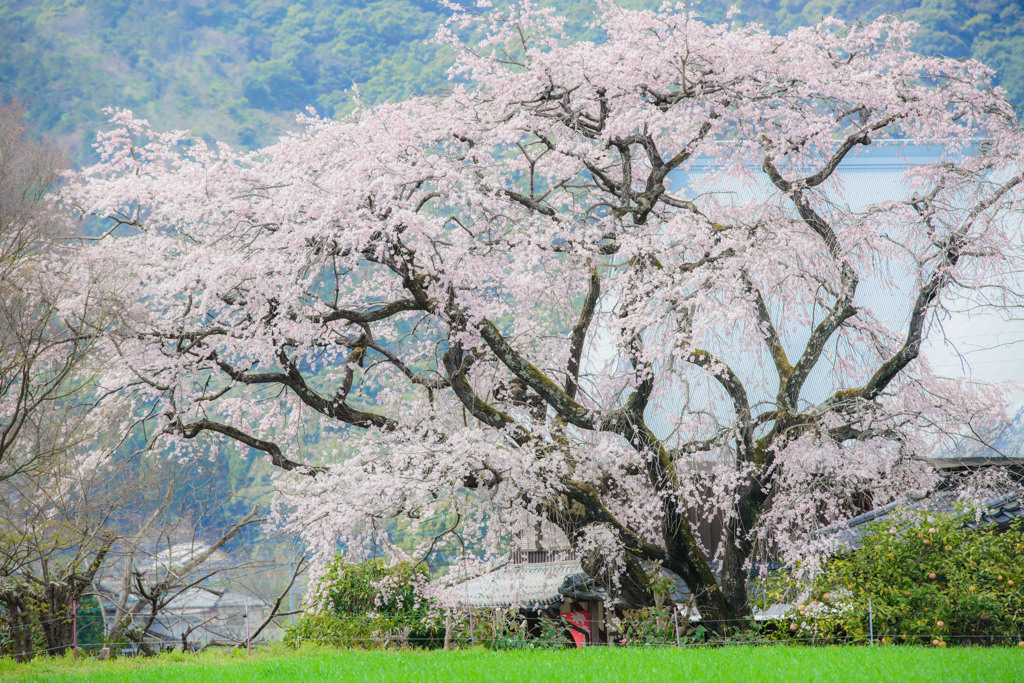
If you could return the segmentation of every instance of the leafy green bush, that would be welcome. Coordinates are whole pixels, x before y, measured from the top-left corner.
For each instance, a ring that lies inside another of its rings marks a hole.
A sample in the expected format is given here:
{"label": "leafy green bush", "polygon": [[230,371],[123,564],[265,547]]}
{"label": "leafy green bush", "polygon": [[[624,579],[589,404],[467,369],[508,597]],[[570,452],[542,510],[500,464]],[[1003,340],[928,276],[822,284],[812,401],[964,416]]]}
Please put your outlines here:
{"label": "leafy green bush", "polygon": [[360,616],[372,612],[389,615],[424,613],[429,601],[422,596],[422,589],[430,579],[425,566],[404,562],[389,564],[382,560],[372,560],[357,564],[349,564],[339,557],[330,566],[319,582],[318,589],[323,602],[334,615]]}
{"label": "leafy green bush", "polygon": [[994,528],[971,530],[953,515],[912,515],[899,522],[887,521],[876,524],[864,535],[861,548],[831,560],[810,590],[808,600],[791,611],[789,623],[783,632],[796,637],[865,641],[870,637],[869,600],[875,638],[883,643],[930,643],[943,648],[946,644],[1017,643],[1024,635],[1024,525],[1019,523],[1001,534]]}
{"label": "leafy green bush", "polygon": [[675,644],[675,627],[672,613],[664,609],[659,609],[655,607],[648,607],[643,609],[627,611],[623,616],[622,625],[622,632],[625,642],[631,645],[658,645]]}
{"label": "leafy green bush", "polygon": [[330,566],[318,585],[321,608],[317,613],[306,616],[286,632],[285,643],[295,648],[304,642],[342,647],[378,648],[392,646],[438,647],[444,640],[444,620],[431,599],[422,594],[429,577],[426,568],[405,562],[389,565],[380,559],[351,565],[339,557]]}

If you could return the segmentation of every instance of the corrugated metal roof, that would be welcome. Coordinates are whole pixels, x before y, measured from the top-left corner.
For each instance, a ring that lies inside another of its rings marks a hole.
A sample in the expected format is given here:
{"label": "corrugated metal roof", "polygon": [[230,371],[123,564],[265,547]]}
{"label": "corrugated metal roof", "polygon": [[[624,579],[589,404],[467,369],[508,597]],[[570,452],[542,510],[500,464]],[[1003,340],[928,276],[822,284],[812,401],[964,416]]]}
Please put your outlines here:
{"label": "corrugated metal roof", "polygon": [[[253,608],[260,608],[264,603],[259,598],[238,592],[210,589],[200,586],[185,589],[177,594],[168,604],[165,609],[166,613],[180,614],[197,612],[215,609],[244,609],[247,604]],[[100,582],[98,586],[101,596],[110,603],[111,608],[117,602],[120,590],[118,586],[112,582]],[[127,603],[130,607],[138,602],[138,597],[133,593],[129,598]]]}

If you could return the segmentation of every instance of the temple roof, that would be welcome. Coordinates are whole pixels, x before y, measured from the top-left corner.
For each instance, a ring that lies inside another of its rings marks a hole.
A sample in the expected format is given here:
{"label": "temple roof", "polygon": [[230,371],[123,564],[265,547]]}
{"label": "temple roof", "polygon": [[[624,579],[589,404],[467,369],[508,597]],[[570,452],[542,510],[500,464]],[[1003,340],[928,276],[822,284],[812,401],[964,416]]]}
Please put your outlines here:
{"label": "temple roof", "polygon": [[563,599],[562,586],[568,582],[576,584],[590,581],[577,560],[525,564],[507,564],[490,572],[461,582],[449,587],[448,591],[460,605],[476,607],[524,607],[540,609],[561,603]]}

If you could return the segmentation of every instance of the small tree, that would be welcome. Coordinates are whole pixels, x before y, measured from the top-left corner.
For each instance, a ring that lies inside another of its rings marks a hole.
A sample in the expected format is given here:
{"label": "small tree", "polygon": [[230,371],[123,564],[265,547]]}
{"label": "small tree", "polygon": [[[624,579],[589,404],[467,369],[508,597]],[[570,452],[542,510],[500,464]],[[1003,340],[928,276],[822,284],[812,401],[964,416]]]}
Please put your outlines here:
{"label": "small tree", "polygon": [[341,646],[361,646],[386,645],[392,641],[405,645],[411,643],[422,646],[439,644],[444,636],[438,611],[425,591],[429,576],[425,567],[407,562],[389,563],[382,559],[368,560],[354,565],[339,556],[327,567],[314,589],[318,608],[289,631],[286,640],[294,646],[305,640]]}
{"label": "small tree", "polygon": [[104,479],[110,472],[82,472],[70,461],[61,464],[51,462],[47,470],[36,469],[32,477],[25,472],[0,483],[0,602],[12,655],[21,661],[33,658],[37,635],[44,644],[43,650],[50,655],[61,655],[74,641],[72,607],[87,593],[91,593],[94,579],[108,560],[117,537],[108,522],[126,500],[120,491],[108,486]]}
{"label": "small tree", "polygon": [[33,635],[40,628],[48,653],[59,654],[72,643],[71,605],[82,598],[114,542],[90,508],[90,482],[95,483],[88,447],[108,426],[84,390],[90,379],[86,362],[93,348],[94,328],[102,320],[95,314],[87,280],[71,288],[65,276],[74,224],[58,210],[49,194],[67,160],[53,145],[33,139],[20,103],[0,100],[0,598],[14,656],[20,659],[30,658],[34,650]]}

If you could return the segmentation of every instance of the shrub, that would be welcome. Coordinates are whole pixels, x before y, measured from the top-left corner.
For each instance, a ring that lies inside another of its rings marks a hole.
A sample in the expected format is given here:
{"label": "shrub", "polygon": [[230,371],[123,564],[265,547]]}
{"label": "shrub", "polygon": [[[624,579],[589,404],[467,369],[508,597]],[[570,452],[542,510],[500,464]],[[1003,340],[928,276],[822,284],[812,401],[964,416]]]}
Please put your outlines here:
{"label": "shrub", "polygon": [[808,599],[790,613],[790,624],[782,632],[801,637],[863,641],[869,638],[869,600],[875,638],[884,643],[930,643],[934,645],[1019,642],[1024,632],[1024,527],[1020,522],[1001,534],[994,528],[971,530],[964,525],[963,518],[947,515],[912,514],[897,522],[889,520],[875,524],[864,537],[860,549],[832,559],[809,591]]}
{"label": "shrub", "polygon": [[340,556],[330,566],[318,583],[317,592],[320,597],[320,608],[316,613],[306,616],[286,632],[285,642],[293,648],[306,641],[321,645],[375,648],[393,645],[402,647],[410,645],[436,648],[443,642],[444,622],[432,600],[424,595],[423,590],[429,578],[426,568],[406,562],[388,564],[381,560],[373,560],[357,564],[346,563]]}

